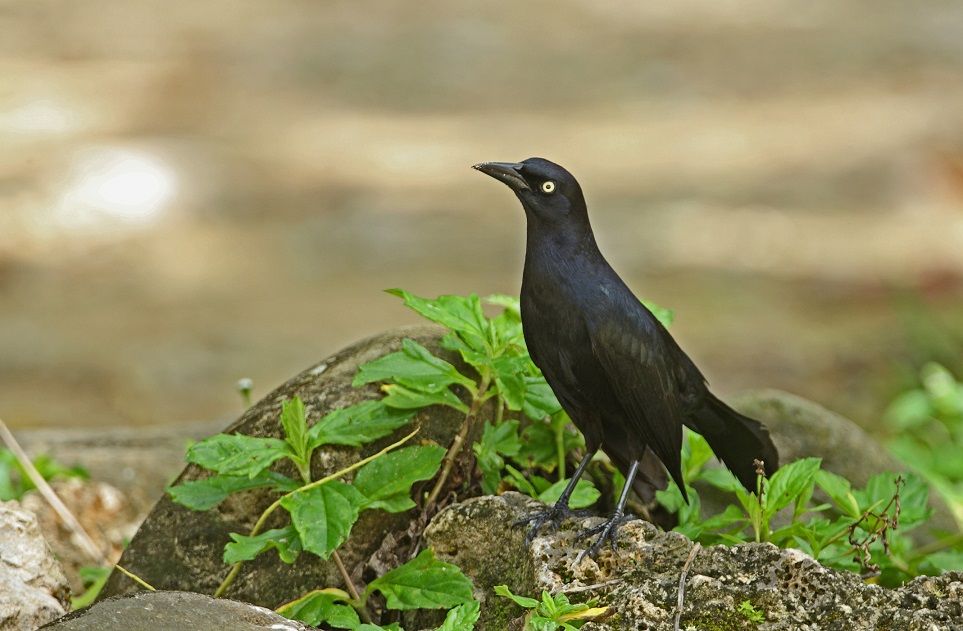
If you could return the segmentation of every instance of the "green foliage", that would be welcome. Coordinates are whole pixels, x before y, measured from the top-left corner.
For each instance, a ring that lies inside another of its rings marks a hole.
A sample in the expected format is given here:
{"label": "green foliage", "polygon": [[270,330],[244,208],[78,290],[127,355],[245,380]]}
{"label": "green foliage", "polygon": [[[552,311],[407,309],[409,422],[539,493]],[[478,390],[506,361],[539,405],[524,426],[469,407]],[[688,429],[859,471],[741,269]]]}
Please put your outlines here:
{"label": "green foliage", "polygon": [[457,566],[437,560],[430,550],[424,550],[416,558],[376,579],[369,584],[366,592],[379,591],[386,599],[387,606],[391,609],[404,610],[426,608],[447,608],[472,601],[472,583],[460,570]]}
{"label": "green foliage", "polygon": [[[284,439],[220,434],[194,444],[187,453],[187,460],[214,473],[209,477],[172,486],[167,491],[174,501],[194,510],[209,510],[234,493],[264,487],[281,495],[263,514],[250,534],[231,533],[223,557],[226,564],[241,564],[273,549],[284,563],[294,563],[303,550],[327,560],[346,541],[361,511],[375,509],[398,513],[416,506],[410,495],[412,484],[435,477],[446,450],[437,445],[418,445],[383,452],[319,480],[312,482],[310,465],[315,450],[324,445],[358,446],[385,436],[409,422],[413,413],[390,406],[384,401],[367,401],[331,412],[309,428],[304,403],[296,397],[283,403],[279,419]],[[367,599],[373,591],[380,591],[391,609],[453,608],[446,621],[448,629],[469,629],[479,610],[471,608],[472,584],[456,566],[436,560],[429,549],[414,559],[372,582],[359,601],[338,589],[317,590],[279,608],[285,615],[316,625],[323,623],[336,628],[375,631],[379,629],[401,629],[396,624],[383,627],[361,620]],[[440,366],[415,348],[410,356],[422,366],[421,376],[410,379],[421,387],[430,387],[425,366]],[[286,510],[291,523],[262,532],[258,530],[273,510]],[[287,460],[299,471],[300,481],[271,469],[280,460]],[[357,468],[352,483],[338,479]],[[403,374],[405,369],[383,362],[394,373]],[[230,578],[218,590],[226,589]]]}
{"label": "green foliage", "polygon": [[[35,486],[17,459],[13,452],[5,448],[0,448],[0,501],[19,500],[28,492],[33,490]],[[85,469],[79,466],[67,467],[57,462],[47,455],[39,455],[31,461],[43,479],[49,481],[56,479],[76,478],[85,479],[89,477]]]}
{"label": "green foliage", "polygon": [[532,598],[513,594],[505,584],[494,587],[495,594],[509,599],[521,607],[528,610],[525,619],[525,631],[553,631],[560,629],[567,631],[573,631],[580,628],[584,623],[603,615],[608,611],[606,607],[598,608],[594,599],[584,603],[572,604],[565,594],[553,595],[546,591],[542,592],[540,600]]}
{"label": "green foliage", "polygon": [[106,583],[112,571],[112,567],[94,566],[83,566],[79,568],[79,575],[83,583],[85,589],[81,594],[71,597],[71,609],[76,610],[81,609],[90,605],[94,602]]}
{"label": "green foliage", "polygon": [[765,621],[765,613],[762,611],[755,608],[749,600],[743,600],[738,606],[737,611],[747,620],[751,622],[757,623]]}
{"label": "green foliage", "polygon": [[398,625],[381,626],[362,622],[357,611],[363,611],[368,598],[376,591],[381,593],[389,609],[398,610],[451,608],[438,631],[470,631],[479,617],[479,605],[473,598],[471,581],[454,565],[437,560],[430,550],[424,550],[415,558],[371,582],[358,602],[343,590],[331,588],[316,590],[278,608],[278,612],[289,618],[299,620],[313,626],[323,623],[331,627],[361,631],[374,631],[378,629],[400,629]]}
{"label": "green foliage", "polygon": [[[665,508],[676,513],[678,520],[675,530],[708,545],[749,541],[767,541],[782,547],[800,548],[827,566],[879,576],[881,584],[895,585],[919,574],[934,574],[946,569],[963,569],[963,540],[958,536],[945,538],[931,550],[917,550],[906,533],[923,524],[929,517],[928,486],[921,477],[910,474],[882,473],[872,477],[863,489],[854,489],[848,480],[820,468],[820,459],[808,458],[783,465],[769,480],[760,474],[758,482],[759,493],[749,494],[727,469],[705,467],[711,457],[711,449],[701,436],[687,431],[683,452],[683,466],[691,504],[686,505],[675,484],[657,494],[657,499]],[[708,485],[729,495],[733,500],[721,513],[703,517],[698,492],[692,485],[697,483]],[[812,496],[817,489],[829,499],[829,503],[815,504]]]}
{"label": "green foliage", "polygon": [[925,365],[920,374],[920,387],[901,394],[889,405],[883,417],[893,434],[887,444],[895,455],[922,475],[945,497],[953,510],[959,525],[963,529],[963,458],[958,457],[963,451],[963,384],[941,365],[932,363]]}

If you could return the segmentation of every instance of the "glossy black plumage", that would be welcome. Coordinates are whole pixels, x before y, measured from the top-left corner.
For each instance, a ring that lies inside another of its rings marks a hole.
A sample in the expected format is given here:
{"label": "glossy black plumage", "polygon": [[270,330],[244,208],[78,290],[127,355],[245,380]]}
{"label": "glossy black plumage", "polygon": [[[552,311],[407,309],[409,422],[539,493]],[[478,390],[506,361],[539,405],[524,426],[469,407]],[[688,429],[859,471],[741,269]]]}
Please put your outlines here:
{"label": "glossy black plumage", "polygon": [[485,163],[474,167],[502,181],[516,193],[527,215],[527,242],[521,297],[523,328],[529,351],[568,414],[585,437],[590,453],[600,448],[627,474],[634,461],[641,461],[634,488],[646,499],[666,482],[661,463],[682,489],[681,450],[683,424],[704,435],[716,453],[750,491],[755,491],[755,459],[762,460],[770,473],[778,467],[778,456],[764,425],[735,412],[711,394],[701,373],[658,320],[640,302],[603,257],[594,238],[581,188],[575,178],[560,166],[538,157],[519,163]]}

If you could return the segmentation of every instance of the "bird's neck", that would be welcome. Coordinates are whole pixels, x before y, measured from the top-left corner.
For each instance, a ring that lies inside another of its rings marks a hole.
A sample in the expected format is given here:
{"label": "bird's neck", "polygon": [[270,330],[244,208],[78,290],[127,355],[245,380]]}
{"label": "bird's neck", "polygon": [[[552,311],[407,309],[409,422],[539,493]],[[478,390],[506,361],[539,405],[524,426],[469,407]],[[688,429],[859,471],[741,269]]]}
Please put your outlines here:
{"label": "bird's neck", "polygon": [[526,268],[546,262],[556,264],[560,261],[601,257],[594,235],[586,217],[581,221],[563,222],[555,223],[529,218],[527,226]]}

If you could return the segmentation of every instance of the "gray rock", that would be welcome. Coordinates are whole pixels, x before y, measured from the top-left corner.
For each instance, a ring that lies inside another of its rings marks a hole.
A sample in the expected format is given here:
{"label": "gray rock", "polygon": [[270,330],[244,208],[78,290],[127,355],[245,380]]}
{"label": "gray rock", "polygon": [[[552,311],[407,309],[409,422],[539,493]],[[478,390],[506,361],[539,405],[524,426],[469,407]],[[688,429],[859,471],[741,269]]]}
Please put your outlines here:
{"label": "gray rock", "polygon": [[[166,495],[160,499],[123,554],[119,563],[158,589],[213,593],[229,570],[221,559],[229,532],[248,533],[261,512],[275,498],[268,492],[256,490],[234,495],[214,510],[196,513],[172,502]],[[248,410],[224,432],[277,437],[282,435],[278,419],[282,401],[297,395],[305,402],[310,420],[316,420],[328,412],[378,395],[377,385],[356,389],[350,385],[359,365],[399,348],[402,339],[409,336],[437,351],[438,327],[416,327],[393,331],[362,341],[328,358],[291,379]],[[285,564],[271,551],[244,565],[226,596],[272,608],[319,587],[344,585],[335,565],[305,553],[292,565]],[[355,579],[370,579],[365,567],[372,555],[393,535],[401,540],[412,515],[365,511],[353,529],[349,540],[338,552]],[[421,427],[417,441],[432,441],[448,446],[464,417],[452,409],[435,407],[418,412],[411,425]],[[332,448],[316,453],[312,468],[315,479],[357,460],[356,449]],[[140,587],[116,571],[106,585],[101,597],[136,592]],[[363,456],[373,453],[410,431],[408,426],[362,450]],[[206,474],[194,466],[188,466],[176,480],[180,482],[196,479]],[[280,523],[269,522],[267,528],[277,527]],[[456,358],[439,351],[454,362]],[[296,476],[293,468],[285,473]]]}
{"label": "gray rock", "polygon": [[64,614],[69,604],[69,588],[63,572],[43,537],[34,514],[21,508],[17,501],[0,502],[0,630],[32,630]]}
{"label": "gray rock", "polygon": [[[543,588],[553,593],[568,593],[574,602],[598,597],[599,606],[610,607],[609,617],[582,626],[583,631],[639,629],[661,630],[673,628],[680,576],[694,544],[679,533],[665,532],[640,519],[623,525],[617,550],[604,549],[597,560],[585,559],[576,567],[573,562],[585,543],[574,539],[580,529],[599,523],[599,517],[567,521],[557,533],[536,538],[528,548],[511,524],[540,505],[523,496],[508,492],[500,497],[478,497],[451,506],[436,516],[426,532],[426,540],[443,559],[457,563],[472,577],[485,599],[479,631],[515,628],[522,610],[491,593],[493,585],[506,583],[516,594],[538,595]],[[694,554],[687,576],[680,628],[702,631],[741,629],[866,631],[874,629],[918,631],[963,629],[963,573],[949,573],[939,577],[921,577],[893,591],[863,582],[857,575],[825,568],[801,551],[754,543],[702,548]],[[752,623],[737,610],[742,601],[748,601],[766,616],[764,622]]]}
{"label": "gray rock", "polygon": [[201,594],[171,591],[157,591],[112,598],[97,603],[83,610],[71,614],[42,628],[63,631],[101,631],[114,629],[145,630],[151,629],[177,631],[253,631],[264,630],[287,631],[305,631],[311,629],[301,623],[289,620],[267,609],[246,603],[224,599],[216,599]]}

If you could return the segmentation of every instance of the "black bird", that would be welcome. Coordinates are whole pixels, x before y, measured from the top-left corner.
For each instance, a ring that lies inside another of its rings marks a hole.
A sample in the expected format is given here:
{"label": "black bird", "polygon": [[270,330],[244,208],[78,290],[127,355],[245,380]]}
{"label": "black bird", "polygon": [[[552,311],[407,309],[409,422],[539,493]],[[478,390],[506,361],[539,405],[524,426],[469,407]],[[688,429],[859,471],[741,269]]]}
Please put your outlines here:
{"label": "black bird", "polygon": [[576,482],[600,447],[625,475],[627,482],[612,518],[582,535],[601,534],[587,552],[595,553],[605,540],[614,540],[631,486],[646,501],[667,484],[666,469],[686,497],[681,468],[682,425],[703,435],[715,453],[751,493],[756,490],[757,468],[753,461],[761,460],[768,475],[778,469],[778,454],[764,425],[731,409],[708,390],[705,378],[664,327],[636,297],[601,254],[592,231],[582,190],[574,177],[562,167],[542,158],[531,158],[519,163],[488,162],[472,167],[505,183],[519,198],[527,216],[527,243],[521,294],[523,332],[531,356],[569,416],[585,437],[587,452],[555,506],[523,521],[531,523],[530,538],[544,522],[557,523],[569,514],[568,501]]}

